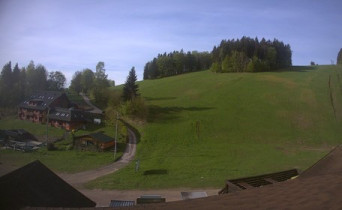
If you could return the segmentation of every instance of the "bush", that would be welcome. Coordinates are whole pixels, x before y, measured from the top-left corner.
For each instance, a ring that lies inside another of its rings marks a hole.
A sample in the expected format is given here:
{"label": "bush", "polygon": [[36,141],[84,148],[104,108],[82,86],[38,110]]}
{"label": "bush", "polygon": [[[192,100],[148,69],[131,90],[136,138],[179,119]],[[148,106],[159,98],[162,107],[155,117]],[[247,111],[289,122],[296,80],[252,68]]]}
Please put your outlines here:
{"label": "bush", "polygon": [[220,72],[222,71],[221,66],[218,62],[214,62],[216,63],[213,63],[210,69],[212,72],[217,72],[215,73]]}
{"label": "bush", "polygon": [[67,146],[66,145],[66,150],[73,150],[73,145],[71,144]]}
{"label": "bush", "polygon": [[54,144],[55,143],[47,143],[47,150],[49,151],[53,151],[57,149]]}
{"label": "bush", "polygon": [[143,120],[144,120],[147,118],[148,114],[148,109],[143,98],[139,97],[135,97],[135,98],[124,103],[121,108],[123,114],[131,117],[136,118]]}

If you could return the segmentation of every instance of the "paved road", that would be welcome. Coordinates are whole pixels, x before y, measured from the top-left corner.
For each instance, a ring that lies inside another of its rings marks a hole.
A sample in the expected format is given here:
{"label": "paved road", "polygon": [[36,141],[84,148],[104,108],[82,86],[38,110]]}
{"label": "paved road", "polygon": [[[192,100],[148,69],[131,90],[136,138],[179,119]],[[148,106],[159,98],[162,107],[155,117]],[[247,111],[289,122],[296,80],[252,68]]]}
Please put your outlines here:
{"label": "paved road", "polygon": [[104,166],[93,170],[85,171],[73,174],[65,174],[67,173],[58,174],[60,177],[70,184],[79,189],[83,189],[83,184],[89,181],[93,180],[97,178],[114,172],[122,168],[128,164],[129,162],[133,160],[136,152],[136,146],[137,140],[135,135],[134,132],[129,129],[127,129],[129,136],[129,142],[126,147],[126,149],[122,157],[117,161],[109,165]]}
{"label": "paved road", "polygon": [[103,113],[102,110],[92,104],[89,99],[84,93],[80,93],[80,94],[83,98],[86,103],[91,107],[92,107],[92,110],[89,111],[90,113],[101,114]]}

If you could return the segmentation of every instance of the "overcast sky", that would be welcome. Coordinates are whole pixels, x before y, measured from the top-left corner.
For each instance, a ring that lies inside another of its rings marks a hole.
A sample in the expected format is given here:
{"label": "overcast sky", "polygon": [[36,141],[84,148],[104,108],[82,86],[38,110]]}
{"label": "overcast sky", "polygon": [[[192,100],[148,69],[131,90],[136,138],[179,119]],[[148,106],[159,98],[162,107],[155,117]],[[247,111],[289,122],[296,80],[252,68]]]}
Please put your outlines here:
{"label": "overcast sky", "polygon": [[222,39],[240,38],[244,36],[272,39],[276,38],[291,45],[293,53],[292,60],[294,65],[308,65],[311,60],[319,64],[330,64],[336,61],[337,54],[342,45],[342,0],[313,0],[307,1],[295,0],[249,1],[239,0],[235,1],[211,0],[176,0],[170,1],[156,0],[138,0],[134,1],[126,0],[8,0],[0,0],[0,64],[1,68],[10,60],[14,65],[17,61],[20,67],[28,65],[30,60],[43,65],[50,71],[62,71],[66,76],[69,83],[75,71],[87,68],[94,70],[98,61],[105,61],[106,74],[118,84],[124,83],[130,69],[135,66],[138,76],[138,80],[142,80],[143,69],[144,65],[159,53],[168,52],[175,50],[194,51],[211,51],[214,45],[218,45]]}

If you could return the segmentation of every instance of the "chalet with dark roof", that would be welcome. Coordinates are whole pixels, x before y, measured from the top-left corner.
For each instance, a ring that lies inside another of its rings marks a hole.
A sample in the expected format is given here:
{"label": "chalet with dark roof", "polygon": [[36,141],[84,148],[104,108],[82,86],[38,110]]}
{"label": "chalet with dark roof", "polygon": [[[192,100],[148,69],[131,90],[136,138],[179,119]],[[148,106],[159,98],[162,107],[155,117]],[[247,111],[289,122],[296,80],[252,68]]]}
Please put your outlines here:
{"label": "chalet with dark roof", "polygon": [[72,104],[69,100],[65,93],[54,91],[42,91],[34,94],[28,99],[21,103],[18,107],[18,115],[19,119],[26,120],[36,123],[46,123],[48,119],[50,126],[60,127],[69,130],[76,129],[82,127],[85,122],[84,114],[82,110],[78,110],[72,107]]}
{"label": "chalet with dark roof", "polygon": [[92,150],[101,151],[108,149],[114,146],[114,138],[111,137],[104,134],[100,132],[96,132],[98,133],[93,133],[81,136],[75,137],[75,146],[80,149],[88,150]]}

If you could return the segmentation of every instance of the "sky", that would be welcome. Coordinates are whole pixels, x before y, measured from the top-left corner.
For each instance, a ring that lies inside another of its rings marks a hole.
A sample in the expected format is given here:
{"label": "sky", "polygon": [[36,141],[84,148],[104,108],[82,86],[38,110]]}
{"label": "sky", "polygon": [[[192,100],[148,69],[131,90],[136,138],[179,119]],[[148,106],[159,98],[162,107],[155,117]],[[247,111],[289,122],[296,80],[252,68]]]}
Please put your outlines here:
{"label": "sky", "polygon": [[258,0],[239,0],[235,1],[225,0],[175,0],[171,1],[157,0],[26,0],[0,0],[0,68],[10,61],[14,64],[18,63],[20,67],[27,66],[31,60],[46,67],[48,71],[60,71],[64,73],[69,85],[74,72],[89,68],[94,71],[97,63],[103,60],[109,79],[115,80],[116,84],[124,83],[130,69],[134,66],[139,80],[143,79],[143,69],[145,64],[161,53],[177,50],[192,51],[210,51],[224,39],[236,39],[244,36],[271,39],[277,38],[292,47],[292,65],[309,65],[311,60],[318,64],[328,64],[335,63],[338,52],[342,47],[342,0],[336,0]]}

